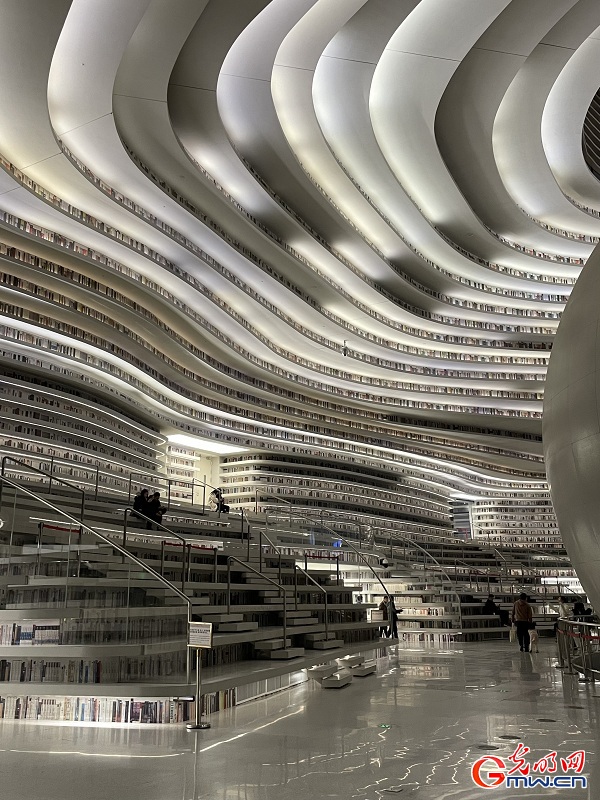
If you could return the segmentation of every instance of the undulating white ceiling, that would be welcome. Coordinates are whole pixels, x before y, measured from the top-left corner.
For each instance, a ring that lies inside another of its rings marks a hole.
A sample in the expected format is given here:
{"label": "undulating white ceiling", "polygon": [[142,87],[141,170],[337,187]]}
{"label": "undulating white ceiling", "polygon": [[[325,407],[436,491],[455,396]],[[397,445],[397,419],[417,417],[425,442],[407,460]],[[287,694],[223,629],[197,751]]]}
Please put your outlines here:
{"label": "undulating white ceiling", "polygon": [[407,464],[451,492],[475,495],[500,489],[545,490],[540,440],[544,376],[560,315],[583,265],[600,237],[600,187],[584,162],[581,145],[583,118],[600,81],[600,4],[593,0],[131,0],[5,0],[0,9],[0,239],[5,273],[20,276],[18,286],[6,279],[1,290],[3,352],[24,354],[71,379],[78,370],[102,392],[127,394],[169,433],[180,430],[242,445],[358,452],[392,467]]}

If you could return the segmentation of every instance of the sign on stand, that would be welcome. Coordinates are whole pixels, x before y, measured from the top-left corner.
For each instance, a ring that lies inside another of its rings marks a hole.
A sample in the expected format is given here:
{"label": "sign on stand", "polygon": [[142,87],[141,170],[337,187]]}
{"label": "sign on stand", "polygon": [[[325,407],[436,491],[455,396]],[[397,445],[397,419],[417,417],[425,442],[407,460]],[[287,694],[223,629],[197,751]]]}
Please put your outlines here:
{"label": "sign on stand", "polygon": [[209,723],[202,722],[201,717],[201,700],[202,696],[201,687],[201,671],[202,667],[200,649],[212,649],[212,623],[198,622],[188,621],[188,648],[192,648],[196,650],[196,682],[195,705],[195,721],[186,725],[188,730],[202,730],[211,728]]}
{"label": "sign on stand", "polygon": [[207,649],[212,648],[212,623],[198,622],[189,622],[188,631],[188,647],[194,648]]}

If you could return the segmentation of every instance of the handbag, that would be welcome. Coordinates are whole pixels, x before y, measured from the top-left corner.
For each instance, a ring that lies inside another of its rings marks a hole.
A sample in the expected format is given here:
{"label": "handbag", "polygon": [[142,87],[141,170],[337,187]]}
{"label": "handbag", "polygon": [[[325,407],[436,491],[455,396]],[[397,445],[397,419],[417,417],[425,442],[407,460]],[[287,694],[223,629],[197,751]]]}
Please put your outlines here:
{"label": "handbag", "polygon": [[509,642],[514,643],[517,639],[517,633],[516,626],[513,624],[510,629],[509,638]]}

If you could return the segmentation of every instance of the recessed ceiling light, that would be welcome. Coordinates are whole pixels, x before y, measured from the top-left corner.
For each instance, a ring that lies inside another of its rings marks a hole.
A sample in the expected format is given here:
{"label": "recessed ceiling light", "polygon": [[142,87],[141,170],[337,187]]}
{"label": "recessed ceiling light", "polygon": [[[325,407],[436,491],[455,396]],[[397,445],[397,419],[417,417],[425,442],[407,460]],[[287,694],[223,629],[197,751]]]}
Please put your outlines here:
{"label": "recessed ceiling light", "polygon": [[230,454],[242,452],[247,449],[235,446],[191,436],[178,434],[167,436],[169,443],[180,444],[184,446],[193,448],[202,451],[220,454]]}

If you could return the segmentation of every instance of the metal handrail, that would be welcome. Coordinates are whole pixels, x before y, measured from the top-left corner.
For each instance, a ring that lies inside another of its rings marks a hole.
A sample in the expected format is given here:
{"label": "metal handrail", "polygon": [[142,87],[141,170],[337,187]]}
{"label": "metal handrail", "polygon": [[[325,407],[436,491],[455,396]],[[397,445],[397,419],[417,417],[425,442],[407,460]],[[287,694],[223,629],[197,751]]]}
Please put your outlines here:
{"label": "metal handrail", "polygon": [[[360,551],[355,548],[354,545],[336,531],[326,526],[321,525],[329,536],[341,541],[345,544],[352,550],[374,575],[376,579],[380,584],[386,596],[390,599],[390,595],[385,585],[377,573]],[[306,515],[295,512],[293,516],[303,519],[313,524],[316,522]],[[267,527],[268,525],[268,511],[265,516]],[[290,520],[292,515],[291,510],[290,511]]]}
{"label": "metal handrail", "polygon": [[[100,478],[100,465],[92,466],[88,466],[78,463],[75,466],[74,462],[63,458],[57,458],[56,456],[52,455],[49,460],[50,466],[48,473],[49,477],[49,486],[50,488],[54,479],[55,481],[54,470],[54,465],[58,463],[61,464],[65,464],[72,468],[75,467],[78,471],[96,474],[95,476],[94,500],[98,500],[98,494]],[[110,475],[114,477],[118,477],[111,474],[107,470],[104,474]]]}
{"label": "metal handrail", "polygon": [[[203,488],[202,509],[204,513],[206,506],[206,488],[208,487],[215,491],[217,488],[209,483],[195,479],[187,480],[174,479],[151,473],[137,472],[130,472],[128,478],[128,500],[131,500],[133,480],[134,476],[148,478],[153,478],[154,483],[166,484],[167,488],[167,511],[170,507],[171,501],[171,485],[174,484],[182,486],[192,486],[192,495],[191,500],[192,506],[194,499],[194,486],[200,486]],[[219,510],[219,517],[221,512]]]}
{"label": "metal handrail", "polygon": [[[538,578],[545,577],[533,567],[528,566],[513,556],[511,556],[512,562],[517,565],[522,570],[523,576]],[[572,564],[567,556],[556,554],[550,555],[544,551],[534,548],[528,548],[528,552],[545,556],[565,563],[573,570]],[[557,590],[559,594],[570,594],[579,599],[584,600],[584,596],[573,590],[567,585],[561,586],[557,577]],[[508,568],[510,566],[511,560],[507,559],[497,547],[491,545],[491,549],[504,561]]]}
{"label": "metal handrail", "polygon": [[[326,589],[320,584],[304,569],[294,562],[294,590],[295,610],[297,610],[298,604],[297,577],[297,571],[299,571],[321,591],[323,592],[325,597],[324,602],[324,618],[326,639],[328,639],[329,632],[328,617],[328,594]],[[264,531],[260,530],[259,533],[261,540],[259,544],[260,549],[259,552],[262,553],[262,536],[266,539],[268,543],[274,550],[278,551],[279,557],[279,578],[281,581],[281,555],[280,546],[274,544],[273,542]]]}
{"label": "metal handrail", "polygon": [[248,546],[247,554],[248,560],[250,556],[251,527],[250,519],[248,514],[244,508],[241,508],[241,539],[243,543],[244,537],[244,520],[246,521],[247,527],[246,533],[247,539],[247,548]]}
{"label": "metal handrail", "polygon": [[[492,545],[488,545],[486,546],[499,556],[505,563],[510,564],[512,562],[516,564],[525,571],[529,571],[535,568],[526,565],[525,563],[513,556],[509,559],[502,553],[500,549]],[[535,554],[543,555],[549,558],[567,563],[571,566],[571,563],[568,556],[563,556],[559,554],[548,554],[547,552],[533,548],[528,548],[527,552]]]}
{"label": "metal handrail", "polygon": [[[454,536],[435,533],[412,533],[411,537],[413,542],[421,541],[439,544],[443,547],[445,543],[454,546],[462,545],[467,548],[472,547],[484,551],[488,550],[495,553],[506,562],[507,559],[499,550],[484,540],[473,540],[466,542],[459,542]],[[567,556],[550,551],[528,547],[527,552],[545,557],[559,560],[570,566],[570,562]],[[384,527],[370,523],[371,533],[375,535],[378,531],[385,536],[402,535],[396,528]],[[341,518],[339,524],[354,525],[359,529],[359,542],[363,543],[361,529],[365,524]],[[297,508],[292,502],[276,495],[270,495],[275,501]],[[536,567],[528,567],[512,555],[510,557],[521,565],[524,572],[534,570]],[[321,523],[323,524],[322,516],[323,510],[320,511]],[[540,574],[536,572],[532,574]]]}
{"label": "metal handrail", "polygon": [[182,576],[181,580],[182,584],[182,591],[185,591],[186,577],[186,572],[189,572],[190,567],[191,549],[191,543],[187,541],[184,537],[143,514],[143,513],[132,508],[126,508],[124,511],[123,536],[122,545],[125,549],[127,545],[127,517],[134,514],[138,518],[155,525],[163,531],[167,532],[172,537],[182,542],[182,565],[181,563]]}
{"label": "metal handrail", "polygon": [[325,587],[320,584],[305,570],[297,564],[294,564],[295,607],[297,611],[297,601],[298,597],[297,586],[297,571],[299,571],[321,591],[324,593],[324,614],[325,634],[325,638],[329,639],[328,610],[328,593]]}
{"label": "metal handrail", "polygon": [[[81,515],[80,520],[83,521],[85,510],[85,491],[74,484],[61,478],[53,477],[39,468],[33,467],[22,460],[10,455],[5,455],[1,460],[0,478],[4,478],[5,474],[6,462],[9,460],[31,471],[50,478],[49,494],[51,490],[52,480],[56,481],[70,487],[76,491],[81,493]],[[2,495],[3,483],[0,481],[0,509],[2,506]]]}
{"label": "metal handrail", "polygon": [[[363,562],[367,565],[384,589],[386,596],[390,597],[389,593],[378,574],[362,555],[346,538],[341,536],[338,532],[332,529],[320,522],[321,529],[325,528],[330,536],[342,541],[362,558]],[[419,544],[405,535],[395,531],[396,535],[401,539],[406,541],[433,561],[445,577],[451,587],[452,582],[446,570],[435,557]],[[458,592],[450,587],[450,593],[455,595],[457,607],[459,626],[462,630],[462,616],[460,598]],[[315,521],[311,519],[306,515],[294,512],[293,516],[306,520],[314,524]],[[292,512],[290,508],[290,520],[292,516]],[[267,515],[267,525],[268,523],[268,513]],[[289,503],[288,500],[283,502]]]}
{"label": "metal handrail", "polygon": [[[108,470],[101,470],[100,465],[86,465],[82,463],[52,455],[48,458],[39,454],[31,454],[31,457],[41,463],[49,462],[49,471],[40,470],[42,473],[49,478],[49,494],[53,481],[61,481],[58,477],[54,475],[54,465],[65,465],[80,472],[91,473],[95,476],[94,484],[94,500],[98,499],[100,480],[101,475],[107,476],[115,482],[125,479],[117,473],[112,473]],[[83,478],[80,483],[87,485],[86,481]],[[112,491],[119,491],[113,487]]]}
{"label": "metal handrail", "polygon": [[[432,533],[411,533],[413,542],[420,539],[442,544],[447,543],[454,546],[460,544],[468,547],[473,546],[484,550],[488,549],[506,560],[504,555],[492,544],[478,539],[470,540],[466,542],[460,541],[450,534]],[[568,556],[558,554],[541,549],[528,547],[527,552],[561,560],[570,564]],[[295,504],[279,495],[265,494],[265,496],[276,501],[298,509],[302,512],[302,507]],[[367,524],[376,532],[380,530],[383,534],[398,533],[397,529],[382,527],[371,522]],[[366,524],[342,518],[339,523],[356,525],[359,529]],[[320,516],[324,510],[333,513],[331,509],[321,509]],[[529,568],[523,564],[524,570]],[[257,489],[256,494],[261,490]],[[305,513],[310,513],[309,509]],[[359,540],[363,537],[359,536]]]}
{"label": "metal handrail", "polygon": [[[416,541],[397,531],[390,529],[382,529],[378,528],[377,530],[383,531],[394,534],[403,541],[412,545],[425,554],[438,566],[440,571],[450,583],[452,583],[447,569],[424,547]],[[533,567],[528,567],[522,565],[524,573],[529,577],[535,577],[540,578],[544,576],[539,572],[535,571]],[[483,572],[478,573],[488,578],[488,584],[490,579],[495,577],[502,580],[503,574],[500,569],[497,573],[489,571]],[[463,562],[461,558],[460,562],[477,574],[478,570],[467,562]],[[298,513],[298,516],[305,519],[314,525],[317,521]],[[465,543],[455,541],[457,539],[449,539],[448,543],[454,546]],[[282,498],[275,498],[282,503],[292,507],[291,502]],[[494,552],[494,547],[484,545],[482,549]],[[566,587],[568,592],[579,598],[581,596],[574,592],[568,587]],[[373,544],[372,546],[375,550],[384,546],[380,544]],[[555,556],[568,563],[568,559],[562,556]],[[356,524],[360,532],[360,524],[348,522],[345,524]],[[513,586],[519,586],[518,581],[512,581]],[[336,531],[336,535],[339,540],[343,538]],[[544,555],[551,555],[543,551],[538,551]],[[362,537],[359,535],[359,542],[362,542]],[[289,516],[286,508],[285,517]],[[320,520],[318,523],[322,528],[322,523]],[[563,588],[557,585],[557,590]],[[501,558],[505,557],[499,552]],[[398,556],[393,555],[394,559]],[[269,513],[269,509],[267,509],[267,514]],[[532,587],[528,587],[530,591]],[[405,565],[408,565],[408,560]]]}
{"label": "metal handrail", "polygon": [[[586,622],[570,618],[560,617],[557,626],[558,667],[565,670],[565,674],[575,674],[579,672],[583,673],[583,682],[595,682],[596,676],[600,674],[600,669],[594,666],[593,654],[599,655],[598,643],[600,639],[600,622]],[[591,642],[596,642],[594,650]]]}
{"label": "metal handrail", "polygon": [[[473,574],[488,578],[488,590],[491,588],[489,578],[500,578],[500,584],[493,587],[497,589],[503,590],[503,575],[502,571],[485,571],[476,568],[460,559],[454,559],[455,563],[455,581],[456,579],[456,563],[461,563],[469,569],[469,582],[471,574]],[[445,568],[441,565],[433,555],[423,548],[417,543],[409,539],[402,534],[398,533],[401,538],[405,538],[416,547],[426,553],[437,565],[442,573],[450,583],[452,582],[448,573]],[[526,584],[522,584],[512,579],[511,584],[513,588],[512,593],[515,593],[515,587],[526,589],[531,593],[532,587]],[[537,572],[530,568],[524,568],[527,574],[527,577],[540,578],[546,577],[541,573]],[[574,592],[568,587],[564,587],[576,597],[584,599],[582,596]],[[563,590],[557,583],[557,588]]]}
{"label": "metal handrail", "polygon": [[[398,530],[376,526],[370,526],[374,532],[380,531],[385,535],[396,535],[403,539],[407,539],[417,545],[420,538],[437,540],[442,546],[446,543],[454,547],[471,545],[484,551],[488,550],[498,556],[509,565],[511,560],[521,568],[523,572],[535,576],[542,575],[535,567],[530,567],[513,556],[508,559],[498,548],[483,541],[475,540],[468,542],[457,541],[456,537],[449,537],[438,534],[411,534],[410,539]],[[528,552],[548,558],[558,560],[572,568],[569,557],[544,550],[528,548]],[[274,496],[277,501],[288,505],[292,505],[290,501]],[[359,528],[360,533],[361,524],[347,520],[346,524],[352,524]],[[460,561],[469,567],[467,562]],[[362,538],[359,534],[359,542]]]}
{"label": "metal handrail", "polygon": [[[368,516],[369,522],[359,522],[355,520],[347,518],[348,512],[340,511],[328,508],[320,508],[318,511],[321,518],[321,524],[324,524],[322,518],[324,511],[334,517],[338,514],[340,515],[340,523],[347,525],[354,525],[359,528],[367,526],[376,530],[382,530],[387,531],[396,529],[383,528],[375,525],[375,521],[381,521],[381,517],[371,516],[357,512],[356,516]],[[271,499],[307,514],[312,513],[315,509],[309,506],[304,506],[297,504],[278,495],[263,493],[267,499]],[[456,538],[450,533],[447,535],[430,533],[414,534],[427,538],[437,539],[450,542],[456,543]],[[262,491],[258,487],[255,491],[255,509],[257,509],[257,494]]]}
{"label": "metal handrail", "polygon": [[[432,560],[446,579],[451,587],[452,587],[452,582],[446,570],[435,557],[419,544],[404,534],[397,532],[396,533],[398,537],[408,542],[419,551]],[[459,627],[462,631],[462,617],[460,596],[456,590],[452,588],[450,588],[450,593],[456,596],[456,598],[459,622]]]}
{"label": "metal handrail", "polygon": [[[187,608],[188,624],[192,619],[192,604],[190,598],[172,583],[143,561],[115,542],[63,510],[59,508],[52,503],[23,486],[1,474],[0,475],[0,487],[5,483],[17,491],[20,491],[49,508],[56,513],[63,516],[72,523],[85,530],[133,563],[143,571],[149,574],[180,598]],[[186,660],[186,682],[190,684],[190,661],[188,656]]]}
{"label": "metal handrail", "polygon": [[231,564],[235,562],[277,587],[282,594],[283,612],[283,638],[284,648],[286,647],[287,633],[287,604],[286,591],[285,587],[262,573],[250,565],[235,556],[228,556],[227,561],[227,614],[231,613]]}

